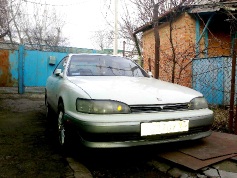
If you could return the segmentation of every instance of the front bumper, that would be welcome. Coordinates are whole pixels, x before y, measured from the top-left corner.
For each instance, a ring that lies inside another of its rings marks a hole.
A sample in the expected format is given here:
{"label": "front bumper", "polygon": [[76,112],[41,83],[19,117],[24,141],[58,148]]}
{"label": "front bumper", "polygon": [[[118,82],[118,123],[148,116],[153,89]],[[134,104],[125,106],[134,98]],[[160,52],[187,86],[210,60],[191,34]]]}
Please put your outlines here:
{"label": "front bumper", "polygon": [[153,140],[147,139],[131,140],[123,141],[119,141],[101,142],[103,141],[98,142],[85,140],[82,138],[81,137],[81,142],[84,146],[92,148],[110,148],[129,147],[136,146],[151,145],[160,144],[176,142],[182,141],[193,140],[204,138],[210,136],[212,132],[210,129],[209,131],[186,135],[180,136],[174,137],[176,138],[163,139],[159,139]]}
{"label": "front bumper", "polygon": [[[209,136],[211,133],[210,128],[213,122],[213,112],[208,109],[201,109],[203,110],[183,111],[171,112],[149,113],[124,114],[104,115],[85,114],[79,113],[69,113],[65,114],[65,120],[76,130],[79,135],[81,139],[82,144],[88,147],[95,148],[104,148],[125,147],[147,145],[167,143],[180,141],[193,140],[203,138]],[[174,120],[189,120],[189,131],[185,132],[176,133],[159,135],[149,136],[141,136],[141,123],[148,122],[171,121]]]}

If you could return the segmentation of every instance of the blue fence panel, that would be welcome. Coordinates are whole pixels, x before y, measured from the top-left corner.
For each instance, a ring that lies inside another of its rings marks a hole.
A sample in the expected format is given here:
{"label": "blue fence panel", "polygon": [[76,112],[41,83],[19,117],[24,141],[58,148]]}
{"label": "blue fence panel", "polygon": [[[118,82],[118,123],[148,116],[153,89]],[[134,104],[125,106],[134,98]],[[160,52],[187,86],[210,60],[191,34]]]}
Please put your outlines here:
{"label": "blue fence panel", "polygon": [[224,69],[224,57],[214,57],[216,58],[198,59],[197,61],[197,59],[193,61],[193,88],[196,90],[201,92],[207,100],[209,104],[222,105],[224,104],[224,80],[225,76]]}
{"label": "blue fence panel", "polygon": [[[24,86],[26,87],[41,86],[41,87],[46,85],[46,81],[48,77],[49,76],[50,76],[57,65],[61,59],[67,55],[67,53],[53,52],[33,51],[25,51],[25,56],[24,75]],[[50,64],[49,63],[50,56],[51,57],[56,59],[56,61],[54,65]]]}

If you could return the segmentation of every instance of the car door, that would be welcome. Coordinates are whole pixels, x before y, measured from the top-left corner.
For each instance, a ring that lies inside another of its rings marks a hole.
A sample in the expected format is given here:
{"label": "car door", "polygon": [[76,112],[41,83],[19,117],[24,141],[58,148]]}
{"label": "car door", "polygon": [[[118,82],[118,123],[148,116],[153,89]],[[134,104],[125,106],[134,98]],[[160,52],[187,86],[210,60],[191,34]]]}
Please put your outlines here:
{"label": "car door", "polygon": [[[67,59],[68,61],[68,56],[64,58],[63,58],[55,69],[53,73],[49,78],[47,82],[47,97],[48,101],[55,111],[56,109],[57,111],[57,107],[58,101],[59,93],[61,86],[62,83],[64,79],[64,71],[66,67]],[[58,69],[61,69],[61,73],[60,75],[57,73]]]}

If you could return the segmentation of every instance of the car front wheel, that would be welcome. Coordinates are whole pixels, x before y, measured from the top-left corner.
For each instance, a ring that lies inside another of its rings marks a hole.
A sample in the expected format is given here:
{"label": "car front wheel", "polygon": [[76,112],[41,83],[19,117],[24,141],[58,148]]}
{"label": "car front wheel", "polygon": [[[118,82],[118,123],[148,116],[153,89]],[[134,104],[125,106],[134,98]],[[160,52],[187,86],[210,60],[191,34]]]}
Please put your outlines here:
{"label": "car front wheel", "polygon": [[61,146],[65,145],[65,133],[64,118],[64,107],[62,103],[59,104],[58,113],[58,135],[59,143]]}
{"label": "car front wheel", "polygon": [[52,118],[54,113],[53,112],[52,108],[51,107],[47,101],[46,99],[46,118],[48,119]]}

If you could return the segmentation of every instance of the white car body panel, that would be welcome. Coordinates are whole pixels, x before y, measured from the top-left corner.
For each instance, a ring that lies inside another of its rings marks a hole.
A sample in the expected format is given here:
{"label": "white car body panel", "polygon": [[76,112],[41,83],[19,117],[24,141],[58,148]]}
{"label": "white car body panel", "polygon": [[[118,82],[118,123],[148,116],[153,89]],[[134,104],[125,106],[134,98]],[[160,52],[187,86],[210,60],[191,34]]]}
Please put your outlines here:
{"label": "white car body panel", "polygon": [[110,76],[98,76],[94,77],[88,76],[82,77],[69,77],[68,80],[80,87],[87,92],[91,99],[109,99],[123,102],[129,105],[144,104],[158,104],[177,103],[181,103],[190,102],[190,100],[196,97],[201,97],[202,94],[189,88],[174,84],[173,84],[152,78],[140,77],[132,77],[114,76],[116,77]]}

